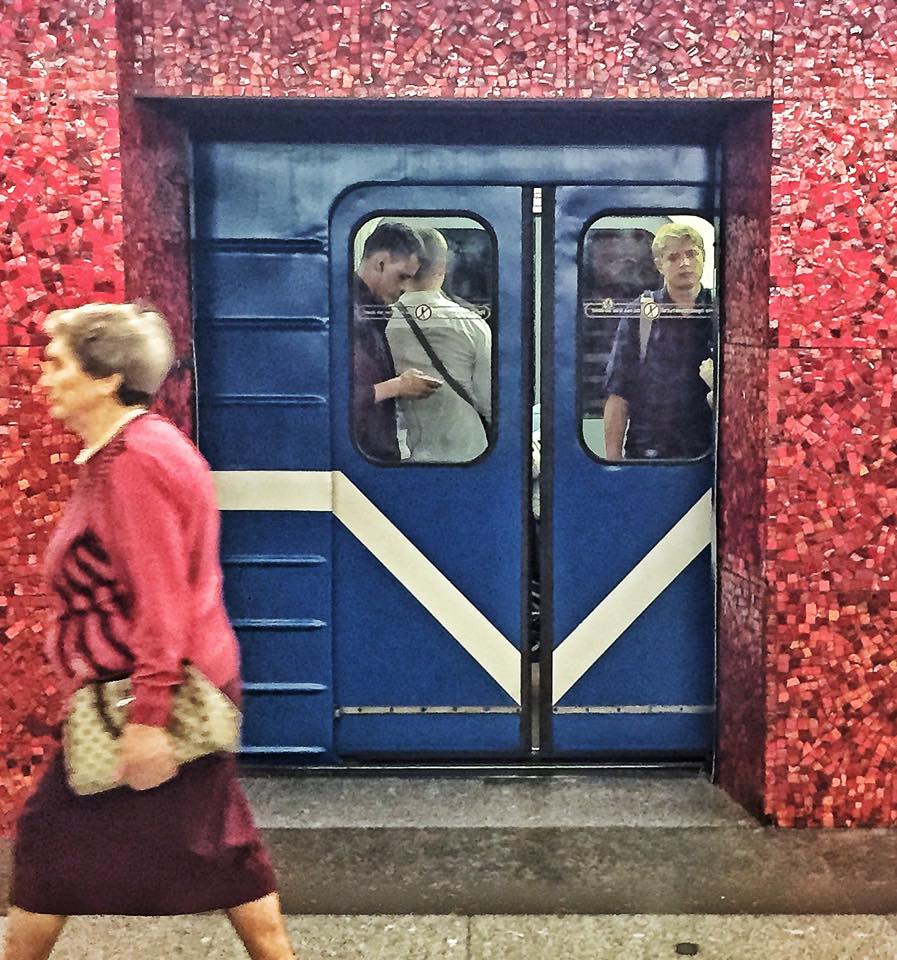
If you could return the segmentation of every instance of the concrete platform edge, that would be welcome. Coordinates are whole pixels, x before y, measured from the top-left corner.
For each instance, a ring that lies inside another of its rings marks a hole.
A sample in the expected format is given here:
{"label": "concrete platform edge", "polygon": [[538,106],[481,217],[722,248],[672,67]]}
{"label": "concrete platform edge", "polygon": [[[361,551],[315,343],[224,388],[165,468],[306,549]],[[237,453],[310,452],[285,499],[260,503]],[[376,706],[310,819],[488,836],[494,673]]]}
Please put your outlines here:
{"label": "concrete platform edge", "polygon": [[[897,831],[875,830],[862,831],[636,827],[540,828],[296,828],[262,829],[280,879],[284,910],[290,914],[370,915],[375,914],[465,915],[526,914],[889,914],[897,912],[897,892],[889,881],[897,865]],[[0,908],[6,910],[11,863],[12,840],[0,839]]]}

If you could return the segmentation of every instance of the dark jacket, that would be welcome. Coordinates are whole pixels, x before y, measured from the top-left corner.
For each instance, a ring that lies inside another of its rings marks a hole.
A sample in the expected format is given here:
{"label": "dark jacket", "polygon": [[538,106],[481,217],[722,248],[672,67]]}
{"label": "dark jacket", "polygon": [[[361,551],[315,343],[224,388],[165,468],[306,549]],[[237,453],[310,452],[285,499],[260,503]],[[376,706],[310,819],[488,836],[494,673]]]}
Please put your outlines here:
{"label": "dark jacket", "polygon": [[363,454],[376,460],[397,461],[399,456],[396,428],[396,406],[393,398],[375,402],[374,386],[395,376],[395,370],[385,333],[386,326],[390,317],[390,307],[382,302],[360,278],[356,277],[353,286],[354,320],[352,335],[353,367],[352,395],[353,439]]}
{"label": "dark jacket", "polygon": [[709,291],[702,288],[692,308],[676,306],[664,288],[649,295],[660,305],[660,316],[653,322],[644,359],[640,355],[639,328],[639,302],[620,320],[607,370],[606,393],[621,396],[629,405],[629,424],[626,436],[625,455],[628,459],[689,459],[702,456],[711,448],[713,436],[713,412],[707,401],[707,387],[698,373],[702,361],[713,354],[715,334],[713,301]]}

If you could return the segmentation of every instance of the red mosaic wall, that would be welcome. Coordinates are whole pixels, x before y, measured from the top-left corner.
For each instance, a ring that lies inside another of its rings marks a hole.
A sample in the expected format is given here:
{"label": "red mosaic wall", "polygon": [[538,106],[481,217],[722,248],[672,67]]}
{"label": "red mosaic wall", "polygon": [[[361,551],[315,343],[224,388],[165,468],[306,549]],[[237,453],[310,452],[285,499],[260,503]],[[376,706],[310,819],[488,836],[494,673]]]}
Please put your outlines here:
{"label": "red mosaic wall", "polygon": [[897,822],[894,779],[895,655],[892,607],[894,572],[894,421],[891,402],[897,375],[891,355],[897,311],[895,201],[890,189],[895,180],[895,29],[886,5],[865,5],[848,0],[814,1],[803,4],[780,3],[777,17],[772,196],[770,321],[773,341],[768,373],[769,427],[765,553],[768,605],[767,639],[768,698],[765,807],[780,825],[889,825]]}
{"label": "red mosaic wall", "polygon": [[156,398],[155,406],[192,438],[194,421],[194,389],[189,261],[187,144],[185,132],[153,108],[124,97],[122,115],[124,191],[124,255],[127,266],[125,290],[128,299],[147,299],[162,309],[171,327],[175,342],[176,364]]}
{"label": "red mosaic wall", "polygon": [[123,254],[127,266],[125,292],[128,299],[146,299],[162,308],[175,338],[176,364],[156,399],[156,408],[173,420],[186,434],[193,436],[194,412],[194,381],[192,369],[192,326],[189,263],[189,187],[187,133],[159,111],[136,99],[138,51],[143,43],[135,0],[117,0],[117,21],[120,46],[119,68],[122,92],[120,98],[122,148],[124,237]]}
{"label": "red mosaic wall", "polygon": [[[340,4],[229,0],[10,0],[0,25],[0,204],[4,325],[0,421],[3,443],[0,541],[13,553],[0,582],[0,675],[8,692],[0,702],[0,734],[11,762],[0,784],[0,827],[7,827],[47,747],[55,701],[37,649],[47,606],[36,563],[65,493],[73,442],[48,425],[40,398],[33,396],[41,316],[52,307],[103,297],[150,295],[173,319],[183,359],[189,345],[184,148],[179,129],[130,97],[132,91],[164,95],[382,97],[775,97],[768,322],[765,305],[768,181],[737,143],[758,143],[759,127],[730,133],[727,155],[743,162],[741,175],[730,177],[727,271],[721,514],[721,777],[728,790],[782,824],[873,824],[893,821],[890,717],[894,657],[889,608],[893,548],[891,399],[894,373],[889,352],[897,293],[892,199],[897,42],[887,7],[848,0],[514,0],[445,0],[347,0]],[[189,428],[191,381],[184,368],[165,399],[179,423]]]}
{"label": "red mosaic wall", "polygon": [[782,824],[888,824],[897,820],[897,810],[891,802],[895,750],[894,721],[897,691],[892,602],[895,577],[895,442],[897,434],[892,408],[897,372],[890,350],[819,348],[782,348],[773,352],[770,368],[770,435],[767,507],[771,520],[766,532],[770,612],[767,637],[770,659],[767,806]]}
{"label": "red mosaic wall", "polygon": [[51,422],[36,386],[43,338],[42,321],[50,310],[91,300],[120,299],[123,293],[121,187],[114,9],[100,2],[91,3],[91,17],[74,17],[70,3],[10,0],[0,20],[0,204],[0,301],[4,317],[0,338],[0,546],[0,671],[4,692],[0,700],[0,737],[6,762],[0,782],[0,829],[7,829],[31,783],[54,746],[53,730],[61,702],[44,660],[42,635],[50,605],[39,566],[51,527],[70,490],[70,462],[78,448],[77,441]]}
{"label": "red mosaic wall", "polygon": [[678,0],[674,3],[642,0],[513,0],[447,0],[427,4],[414,0],[350,0],[335,4],[312,2],[276,4],[269,0],[167,0],[133,0],[138,86],[142,92],[208,96],[543,97],[771,96],[772,88],[773,0]]}

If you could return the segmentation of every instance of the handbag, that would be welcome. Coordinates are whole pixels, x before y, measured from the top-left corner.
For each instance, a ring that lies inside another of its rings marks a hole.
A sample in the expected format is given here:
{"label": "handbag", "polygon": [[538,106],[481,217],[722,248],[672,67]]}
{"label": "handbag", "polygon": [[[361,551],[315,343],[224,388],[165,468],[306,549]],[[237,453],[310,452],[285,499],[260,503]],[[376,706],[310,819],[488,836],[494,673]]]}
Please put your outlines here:
{"label": "handbag", "polygon": [[[127,707],[133,699],[130,677],[92,682],[81,687],[73,696],[63,726],[62,747],[67,779],[72,790],[79,795],[92,795],[123,785],[116,777],[120,759],[119,739],[127,720]],[[185,662],[183,682],[174,689],[167,731],[171,737],[175,758],[179,765],[208,754],[223,751],[233,752],[238,748],[241,716],[239,708],[194,665]]]}

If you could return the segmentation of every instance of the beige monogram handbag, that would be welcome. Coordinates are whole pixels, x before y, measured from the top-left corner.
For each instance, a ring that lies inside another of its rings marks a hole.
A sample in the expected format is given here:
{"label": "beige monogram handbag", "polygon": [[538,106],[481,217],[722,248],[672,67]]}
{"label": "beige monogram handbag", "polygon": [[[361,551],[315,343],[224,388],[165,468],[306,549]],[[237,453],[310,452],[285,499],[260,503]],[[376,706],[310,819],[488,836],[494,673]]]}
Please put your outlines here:
{"label": "beige monogram handbag", "polygon": [[[119,762],[118,740],[127,721],[127,707],[133,700],[130,678],[90,683],[74,693],[63,727],[62,741],[65,767],[69,785],[76,794],[87,795],[103,792],[122,785],[116,778]],[[184,682],[174,689],[170,717],[166,728],[173,741],[175,757],[179,764],[219,751],[236,751],[239,741],[240,709],[192,664],[184,664]]]}

